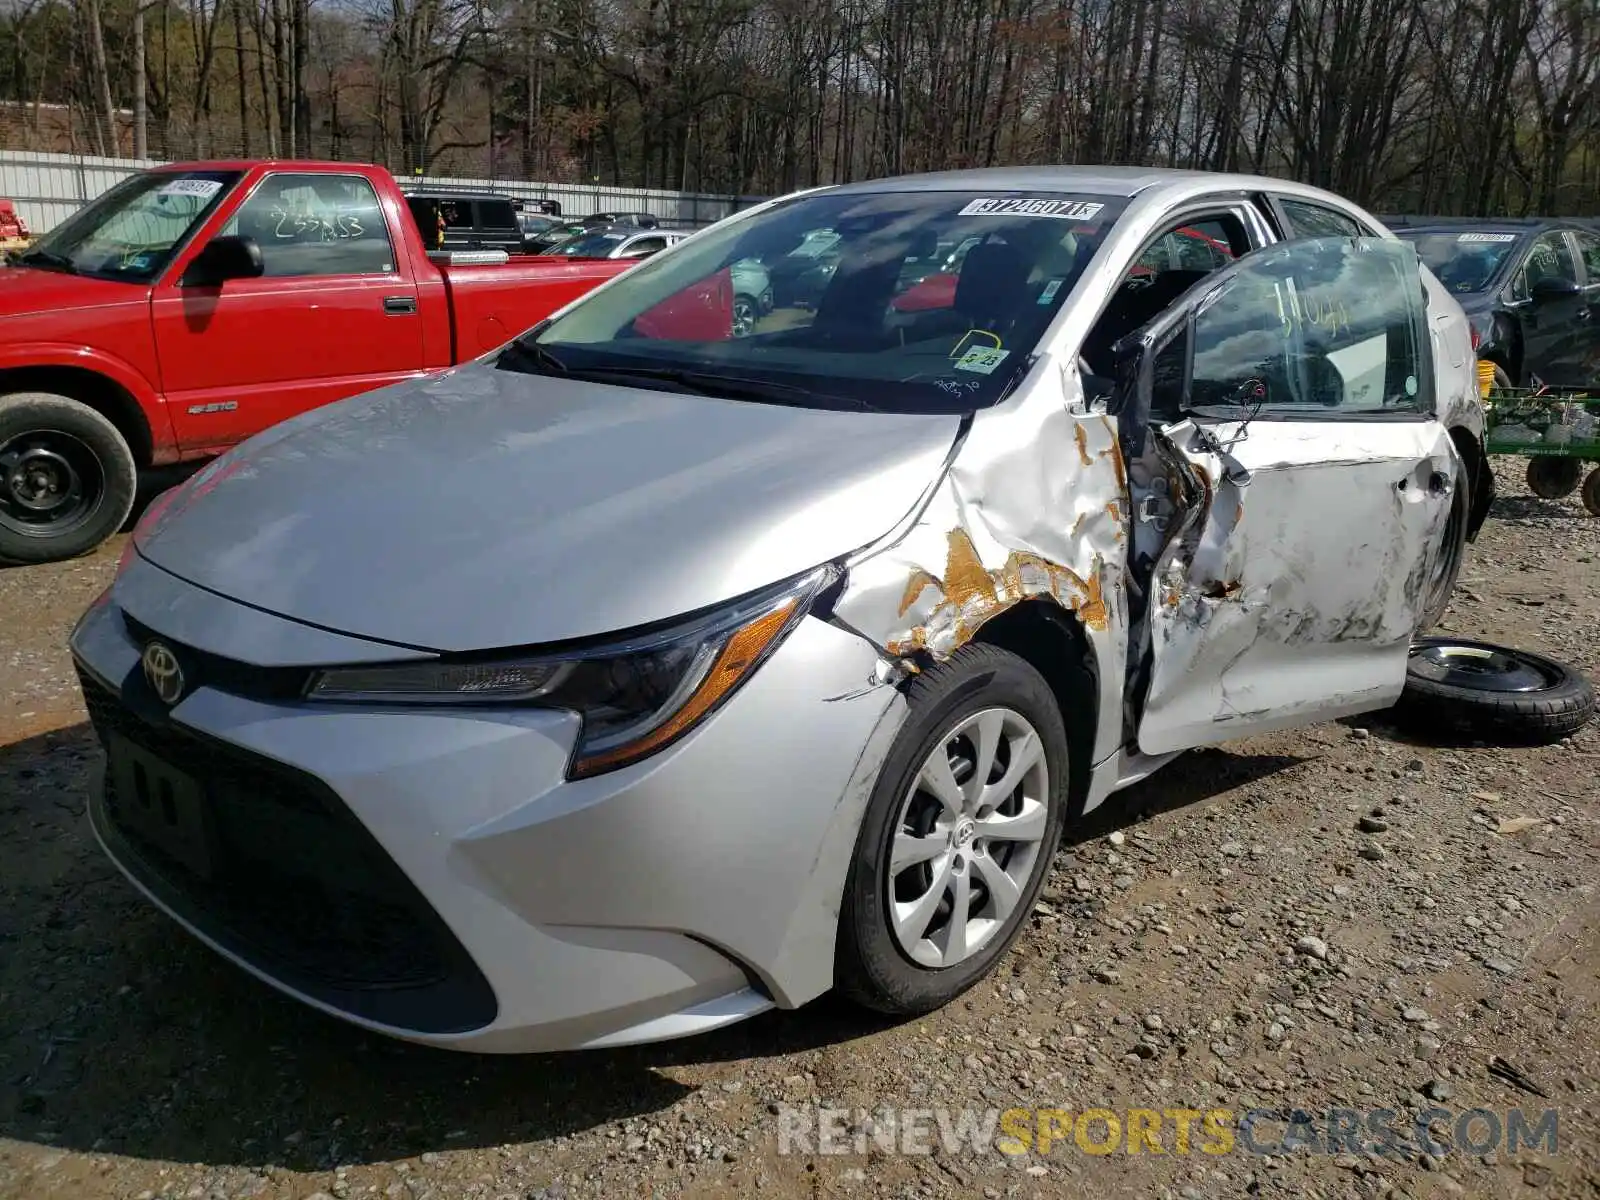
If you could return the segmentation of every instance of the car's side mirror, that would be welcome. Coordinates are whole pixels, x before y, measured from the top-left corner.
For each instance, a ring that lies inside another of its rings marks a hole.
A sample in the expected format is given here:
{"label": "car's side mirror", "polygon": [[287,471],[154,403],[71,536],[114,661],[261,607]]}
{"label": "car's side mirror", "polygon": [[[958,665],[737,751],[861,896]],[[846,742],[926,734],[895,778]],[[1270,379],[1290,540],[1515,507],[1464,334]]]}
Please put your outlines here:
{"label": "car's side mirror", "polygon": [[235,235],[221,235],[212,239],[190,263],[183,276],[182,285],[193,287],[216,287],[230,279],[255,278],[264,275],[264,263],[258,243],[252,237]]}
{"label": "car's side mirror", "polygon": [[1552,276],[1545,276],[1536,281],[1530,289],[1530,298],[1537,303],[1545,303],[1562,299],[1569,299],[1578,295],[1581,289],[1574,280]]}

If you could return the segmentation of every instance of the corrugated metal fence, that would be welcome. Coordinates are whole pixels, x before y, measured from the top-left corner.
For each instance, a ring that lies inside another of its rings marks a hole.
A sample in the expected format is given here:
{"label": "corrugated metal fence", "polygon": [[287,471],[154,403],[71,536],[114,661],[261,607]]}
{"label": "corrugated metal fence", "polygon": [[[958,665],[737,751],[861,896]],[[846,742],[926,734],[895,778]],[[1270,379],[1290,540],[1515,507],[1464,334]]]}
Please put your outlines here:
{"label": "corrugated metal fence", "polygon": [[[610,211],[648,212],[672,224],[705,225],[759,201],[758,197],[688,193],[661,190],[478,179],[417,177],[400,179],[401,186],[497,193],[519,199],[556,199],[565,215],[578,216]],[[159,162],[26,151],[0,151],[0,197],[11,198],[34,233],[42,233],[129,174]]]}

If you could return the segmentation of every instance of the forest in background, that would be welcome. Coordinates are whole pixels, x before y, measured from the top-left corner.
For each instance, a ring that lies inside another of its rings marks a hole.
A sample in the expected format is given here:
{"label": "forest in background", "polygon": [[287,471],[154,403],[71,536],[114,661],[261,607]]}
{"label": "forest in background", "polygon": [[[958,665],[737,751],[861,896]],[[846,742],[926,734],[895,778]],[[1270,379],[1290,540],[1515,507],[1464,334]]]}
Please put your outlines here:
{"label": "forest in background", "polygon": [[769,195],[821,183],[923,170],[1022,163],[1128,163],[1248,171],[1302,179],[1384,212],[1592,214],[1600,210],[1600,0],[736,0],[0,0],[0,147],[132,155],[141,139],[149,157],[310,156],[381,162],[395,171]]}

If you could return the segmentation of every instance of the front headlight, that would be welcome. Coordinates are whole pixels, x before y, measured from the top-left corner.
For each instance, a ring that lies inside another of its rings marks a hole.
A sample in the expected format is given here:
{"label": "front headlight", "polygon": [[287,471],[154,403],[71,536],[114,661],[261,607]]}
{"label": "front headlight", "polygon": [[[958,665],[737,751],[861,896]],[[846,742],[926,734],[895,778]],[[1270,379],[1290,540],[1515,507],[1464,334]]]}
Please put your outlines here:
{"label": "front headlight", "polygon": [[622,767],[663,749],[705,719],[750,676],[803,617],[814,599],[834,578],[834,568],[825,567],[664,630],[570,652],[328,669],[316,673],[307,690],[307,699],[374,704],[522,704],[575,711],[582,717],[582,728],[567,777],[579,778]]}

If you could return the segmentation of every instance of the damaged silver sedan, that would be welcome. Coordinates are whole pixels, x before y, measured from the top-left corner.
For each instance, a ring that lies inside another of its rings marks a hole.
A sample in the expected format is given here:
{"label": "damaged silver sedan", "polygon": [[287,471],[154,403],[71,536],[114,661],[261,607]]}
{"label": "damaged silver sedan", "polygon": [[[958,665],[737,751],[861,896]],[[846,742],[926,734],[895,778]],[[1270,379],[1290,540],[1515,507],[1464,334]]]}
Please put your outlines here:
{"label": "damaged silver sedan", "polygon": [[[219,460],[146,514],[112,586],[74,630],[72,646],[108,767],[90,814],[100,841],[133,882],[197,936],[283,991],[370,1029],[439,1045],[495,1052],[616,1045],[694,1033],[839,987],[873,1008],[909,1014],[944,1004],[991,970],[1029,913],[1064,827],[1192,746],[1388,706],[1402,692],[1409,642],[1441,613],[1490,496],[1469,331],[1459,306],[1370,215],[1331,195],[1275,180],[1135,170],[1021,169],[886,180],[801,193],[723,221],[602,287],[494,355],[441,376],[352,399],[281,424]],[[793,251],[825,239],[838,264],[815,289],[787,288],[735,337],[733,270],[754,260],[779,279]]]}

